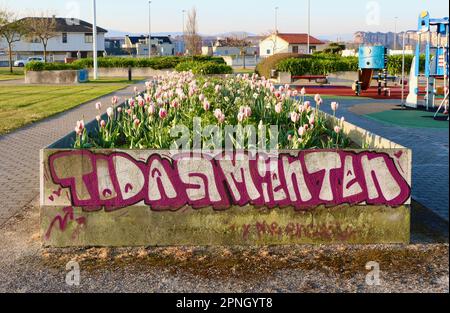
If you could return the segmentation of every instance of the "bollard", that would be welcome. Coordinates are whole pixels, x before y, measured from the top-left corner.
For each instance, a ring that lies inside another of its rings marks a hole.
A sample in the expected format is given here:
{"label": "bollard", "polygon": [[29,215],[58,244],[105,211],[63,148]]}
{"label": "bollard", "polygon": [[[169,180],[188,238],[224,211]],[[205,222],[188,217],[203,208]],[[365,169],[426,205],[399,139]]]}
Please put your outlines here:
{"label": "bollard", "polygon": [[132,79],[132,70],[131,66],[129,67],[128,68],[128,80],[131,81]]}

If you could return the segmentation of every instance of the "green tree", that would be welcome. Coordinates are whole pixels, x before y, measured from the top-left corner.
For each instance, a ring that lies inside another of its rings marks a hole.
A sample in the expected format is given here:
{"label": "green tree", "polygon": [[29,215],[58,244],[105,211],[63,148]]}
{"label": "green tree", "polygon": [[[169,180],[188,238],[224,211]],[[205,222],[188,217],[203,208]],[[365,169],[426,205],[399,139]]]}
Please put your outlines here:
{"label": "green tree", "polygon": [[29,33],[29,29],[22,19],[20,21],[15,13],[4,10],[5,11],[0,11],[0,38],[4,38],[8,45],[9,65],[10,71],[12,74],[13,70],[12,49],[14,42],[17,42],[21,40],[23,36],[27,35]]}

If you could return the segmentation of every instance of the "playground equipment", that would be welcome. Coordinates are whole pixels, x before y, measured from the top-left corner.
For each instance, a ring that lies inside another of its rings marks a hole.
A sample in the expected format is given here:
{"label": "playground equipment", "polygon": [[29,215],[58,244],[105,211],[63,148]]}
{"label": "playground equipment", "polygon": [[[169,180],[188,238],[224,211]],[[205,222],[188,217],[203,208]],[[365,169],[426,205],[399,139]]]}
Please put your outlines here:
{"label": "playground equipment", "polygon": [[[431,19],[429,12],[424,11],[420,14],[418,22],[418,41],[415,54],[411,68],[409,82],[409,94],[404,105],[414,108],[423,105],[428,111],[430,107],[438,107],[435,118],[441,109],[447,112],[449,91],[449,81],[448,77],[449,73],[449,18]],[[405,40],[403,40],[403,61],[402,88],[404,88],[404,70]],[[425,56],[425,66],[421,68],[420,55],[424,50]],[[439,104],[436,103],[441,100]]]}
{"label": "playground equipment", "polygon": [[358,80],[354,83],[352,87],[356,94],[358,96],[370,87],[375,71],[378,71],[377,81],[378,83],[378,95],[381,95],[383,91],[387,97],[389,91],[387,87],[388,73],[386,68],[387,62],[387,49],[383,46],[360,46],[359,51],[359,63]]}

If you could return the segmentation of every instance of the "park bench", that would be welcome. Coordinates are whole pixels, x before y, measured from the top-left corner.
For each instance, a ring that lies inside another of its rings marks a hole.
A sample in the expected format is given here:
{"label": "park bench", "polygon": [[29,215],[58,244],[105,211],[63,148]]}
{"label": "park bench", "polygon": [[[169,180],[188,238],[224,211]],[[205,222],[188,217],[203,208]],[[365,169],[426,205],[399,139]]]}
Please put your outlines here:
{"label": "park bench", "polygon": [[323,75],[299,75],[295,76],[291,76],[293,81],[298,80],[308,80],[309,82],[314,81],[317,83],[324,84],[328,83],[328,81],[327,76]]}

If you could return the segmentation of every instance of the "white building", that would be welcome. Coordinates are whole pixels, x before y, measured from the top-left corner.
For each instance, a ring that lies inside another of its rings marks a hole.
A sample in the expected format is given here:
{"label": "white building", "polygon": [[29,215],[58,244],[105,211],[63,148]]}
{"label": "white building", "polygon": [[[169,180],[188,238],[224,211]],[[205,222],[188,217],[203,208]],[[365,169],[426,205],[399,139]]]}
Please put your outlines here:
{"label": "white building", "polygon": [[[128,36],[128,34],[125,38],[125,43],[122,48],[132,53],[131,54],[144,57],[149,55],[149,49],[148,36]],[[152,56],[170,56],[175,55],[175,45],[172,41],[170,36],[151,36]]]}
{"label": "white building", "polygon": [[[260,42],[260,56],[264,58],[275,54],[284,53],[290,53],[307,54],[308,34],[299,34],[277,33],[269,36]],[[309,35],[310,47],[310,52],[318,50],[321,46],[325,45],[325,43]]]}
{"label": "white building", "polygon": [[[47,49],[47,56],[49,61],[60,62],[65,60],[65,58],[76,58],[78,55],[84,58],[92,56],[93,42],[93,29],[92,24],[79,19],[63,18],[55,18],[56,24],[56,28],[55,35],[49,39]],[[12,46],[13,60],[26,58],[32,56],[43,56],[43,45],[38,38],[31,38],[25,37],[20,41],[14,42]],[[105,51],[105,34],[108,31],[97,26],[97,44],[99,56]],[[7,44],[3,38],[0,42],[1,47],[6,48]],[[8,59],[8,55],[0,56],[0,60]],[[28,17],[24,19],[36,19],[36,17]]]}

